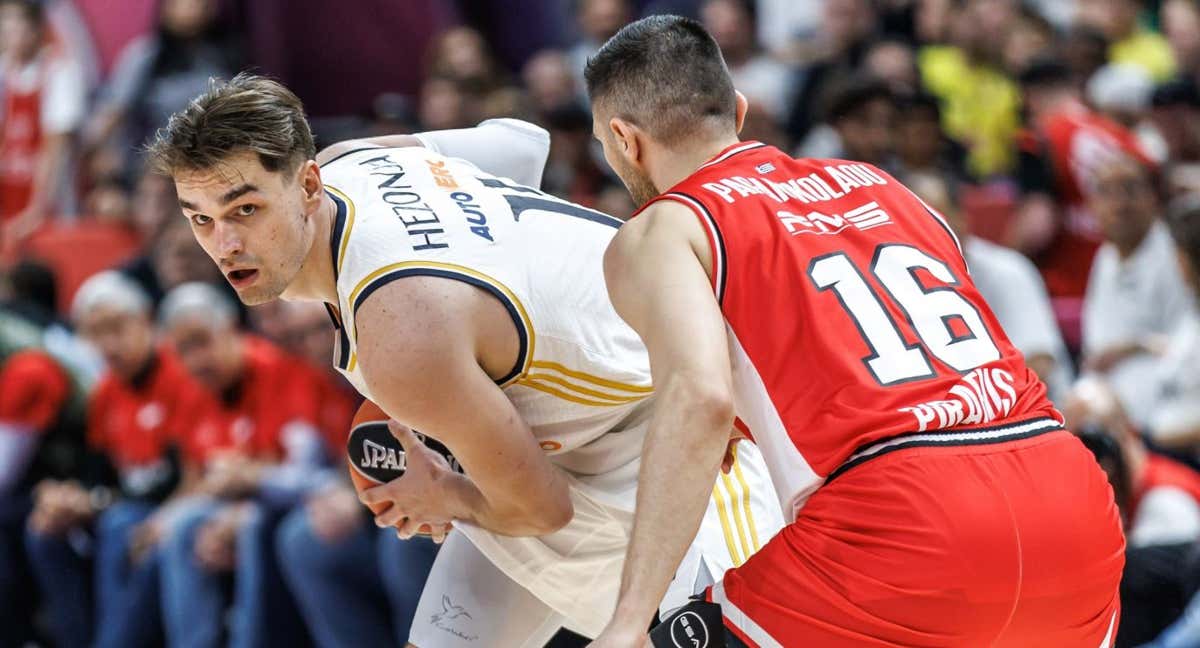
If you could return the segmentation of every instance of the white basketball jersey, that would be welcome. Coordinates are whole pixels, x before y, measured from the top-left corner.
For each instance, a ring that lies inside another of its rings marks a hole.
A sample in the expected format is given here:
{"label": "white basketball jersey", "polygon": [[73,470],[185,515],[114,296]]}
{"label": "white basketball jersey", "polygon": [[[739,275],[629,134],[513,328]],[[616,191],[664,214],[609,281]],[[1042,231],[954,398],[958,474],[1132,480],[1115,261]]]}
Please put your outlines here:
{"label": "white basketball jersey", "polygon": [[341,318],[336,366],[366,398],[373,398],[357,364],[354,313],[376,288],[408,276],[434,276],[462,281],[492,293],[510,312],[520,339],[520,356],[510,372],[498,381],[554,462],[578,476],[600,479],[623,466],[637,466],[652,389],[648,358],[639,336],[620,319],[609,302],[602,271],[602,256],[621,221],[482,171],[469,162],[416,148],[367,148],[350,152],[323,165],[322,177],[338,208],[331,239]]}

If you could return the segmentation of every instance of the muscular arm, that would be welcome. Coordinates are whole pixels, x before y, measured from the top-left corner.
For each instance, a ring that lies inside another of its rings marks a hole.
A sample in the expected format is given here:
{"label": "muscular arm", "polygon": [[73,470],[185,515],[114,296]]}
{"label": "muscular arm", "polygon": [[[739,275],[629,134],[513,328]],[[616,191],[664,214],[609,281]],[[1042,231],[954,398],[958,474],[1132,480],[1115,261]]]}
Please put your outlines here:
{"label": "muscular arm", "polygon": [[452,517],[504,535],[542,535],[563,527],[573,516],[566,476],[548,461],[529,428],[506,395],[490,378],[509,370],[516,359],[516,331],[501,303],[477,289],[457,281],[431,277],[410,277],[391,282],[373,293],[357,311],[358,360],[375,401],[395,420],[439,439],[451,450],[470,479],[456,473],[446,477],[447,508]]}
{"label": "muscular arm", "polygon": [[324,164],[342,155],[358,149],[374,147],[396,148],[401,147],[424,147],[448,157],[465,159],[487,173],[513,179],[519,183],[536,188],[540,186],[542,173],[549,153],[549,134],[544,129],[524,121],[508,118],[487,120],[472,128],[424,132],[411,135],[392,135],[339,142],[321,151],[316,157],[318,164]]}
{"label": "muscular arm", "polygon": [[705,268],[710,252],[699,224],[685,206],[660,201],[623,227],[605,255],[605,274],[611,298],[619,314],[640,334],[648,349],[658,400],[643,450],[633,534],[625,564],[617,610],[609,628],[646,629],[702,519],[729,437],[733,419],[731,368],[723,316],[713,294]]}

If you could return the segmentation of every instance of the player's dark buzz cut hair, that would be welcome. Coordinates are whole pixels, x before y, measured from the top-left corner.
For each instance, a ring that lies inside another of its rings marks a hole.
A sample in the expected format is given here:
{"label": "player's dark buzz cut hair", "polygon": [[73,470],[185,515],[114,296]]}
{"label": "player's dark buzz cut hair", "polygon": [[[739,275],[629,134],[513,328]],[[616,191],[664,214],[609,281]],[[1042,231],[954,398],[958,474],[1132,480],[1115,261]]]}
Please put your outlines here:
{"label": "player's dark buzz cut hair", "polygon": [[655,15],[633,22],[621,29],[588,61],[585,73],[588,92],[594,107],[612,111],[612,115],[629,121],[648,132],[650,136],[668,145],[674,144],[702,128],[736,131],[736,98],[732,82],[719,48],[712,36],[695,20],[673,15]]}
{"label": "player's dark buzz cut hair", "polygon": [[211,169],[238,152],[254,152],[265,169],[274,172],[295,170],[302,161],[315,157],[314,139],[300,99],[281,83],[266,77],[241,72],[228,81],[211,80],[209,89],[192,100],[187,107],[171,116],[167,125],[158,131],[148,151],[151,166],[156,172],[171,176],[179,172]]}

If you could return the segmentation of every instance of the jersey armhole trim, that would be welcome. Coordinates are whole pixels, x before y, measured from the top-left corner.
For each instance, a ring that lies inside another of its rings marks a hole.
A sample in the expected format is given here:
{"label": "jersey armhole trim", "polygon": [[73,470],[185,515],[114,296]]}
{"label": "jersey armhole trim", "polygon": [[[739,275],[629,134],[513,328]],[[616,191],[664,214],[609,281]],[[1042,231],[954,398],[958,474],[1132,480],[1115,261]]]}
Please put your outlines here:
{"label": "jersey armhole trim", "polygon": [[330,242],[335,278],[335,283],[340,276],[343,265],[348,244],[355,221],[355,206],[351,198],[340,190],[327,184],[323,187],[335,203],[335,218],[331,228]]}
{"label": "jersey armhole trim", "polygon": [[337,316],[333,305],[328,303],[324,303],[328,315],[336,330],[338,341],[338,345],[335,349],[334,363],[340,370],[348,370],[351,355],[350,348],[350,342],[342,323]]}
{"label": "jersey armhole trim", "polygon": [[681,192],[672,192],[660,196],[658,200],[671,200],[686,205],[695,213],[703,228],[709,243],[713,258],[713,271],[710,279],[718,304],[723,304],[723,300],[725,291],[727,270],[725,245],[721,232],[713,216],[702,203],[693,197]]}
{"label": "jersey armhole trim", "polygon": [[348,301],[355,315],[358,309],[373,292],[391,282],[405,277],[418,276],[430,276],[457,280],[487,291],[503,304],[516,326],[519,339],[518,357],[511,371],[495,381],[502,388],[511,385],[525,376],[528,372],[532,361],[536,338],[529,314],[515,294],[502,283],[489,276],[466,267],[453,264],[434,262],[402,262],[381,267],[360,281],[350,294]]}

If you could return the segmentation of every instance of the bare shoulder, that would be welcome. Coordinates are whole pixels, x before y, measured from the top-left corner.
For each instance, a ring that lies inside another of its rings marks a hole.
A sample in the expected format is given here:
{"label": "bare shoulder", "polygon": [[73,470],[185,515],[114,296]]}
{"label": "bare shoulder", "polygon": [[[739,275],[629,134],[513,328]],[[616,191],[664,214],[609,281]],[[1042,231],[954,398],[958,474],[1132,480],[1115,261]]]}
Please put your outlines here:
{"label": "bare shoulder", "polygon": [[622,225],[605,254],[605,274],[611,278],[629,268],[641,264],[652,265],[655,251],[682,245],[690,247],[707,272],[711,274],[712,262],[712,252],[704,228],[695,212],[688,206],[675,200],[666,199],[652,203],[635,218]]}
{"label": "bare shoulder", "polygon": [[[469,314],[476,298],[471,287],[463,283],[433,277],[413,276],[392,281],[373,291],[355,307],[354,322],[360,364],[369,382],[374,375],[420,374],[431,369],[432,365],[446,358],[446,352],[454,350],[465,333],[469,331]],[[386,366],[386,372],[378,371]]]}
{"label": "bare shoulder", "polygon": [[462,372],[483,370],[490,374],[503,375],[511,370],[520,345],[516,327],[504,306],[490,294],[463,281],[431,276],[409,276],[381,285],[356,307],[354,316],[359,364],[372,391],[387,384],[393,390],[426,392],[439,386],[438,377],[449,378]]}

